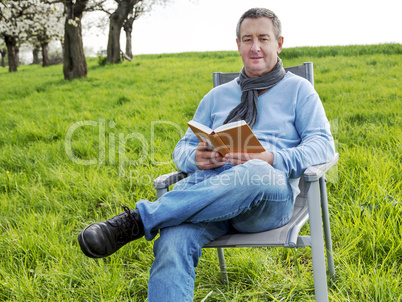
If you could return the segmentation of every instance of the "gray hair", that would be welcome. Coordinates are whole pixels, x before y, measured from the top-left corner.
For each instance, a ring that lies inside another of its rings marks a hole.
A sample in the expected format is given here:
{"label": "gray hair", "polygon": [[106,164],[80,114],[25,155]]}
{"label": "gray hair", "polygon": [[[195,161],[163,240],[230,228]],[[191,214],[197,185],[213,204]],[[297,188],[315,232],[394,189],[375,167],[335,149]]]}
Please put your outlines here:
{"label": "gray hair", "polygon": [[247,18],[252,18],[256,19],[257,18],[266,17],[272,20],[274,27],[275,34],[277,39],[281,36],[281,33],[282,29],[281,22],[274,12],[268,9],[264,8],[252,8],[247,11],[242,15],[237,24],[236,31],[236,36],[239,42],[240,40],[240,27],[242,22]]}

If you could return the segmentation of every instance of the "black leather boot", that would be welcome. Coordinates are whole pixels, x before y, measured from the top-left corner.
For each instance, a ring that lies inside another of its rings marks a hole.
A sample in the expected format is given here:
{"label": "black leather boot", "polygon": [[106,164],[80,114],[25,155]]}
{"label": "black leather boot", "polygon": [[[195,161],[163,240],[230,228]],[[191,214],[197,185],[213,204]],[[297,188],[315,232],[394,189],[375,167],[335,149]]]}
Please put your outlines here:
{"label": "black leather boot", "polygon": [[86,256],[93,258],[102,258],[111,255],[127,243],[144,236],[144,229],[142,221],[138,211],[136,210],[131,210],[127,207],[122,205],[124,212],[108,220],[92,224],[88,226],[79,233],[78,239],[81,249]]}

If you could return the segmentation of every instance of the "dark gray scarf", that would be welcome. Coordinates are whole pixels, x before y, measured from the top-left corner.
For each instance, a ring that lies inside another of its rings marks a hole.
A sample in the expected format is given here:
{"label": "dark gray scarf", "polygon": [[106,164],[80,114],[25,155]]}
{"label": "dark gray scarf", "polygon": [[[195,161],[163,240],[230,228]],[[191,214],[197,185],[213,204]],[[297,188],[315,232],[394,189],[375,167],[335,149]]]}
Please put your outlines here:
{"label": "dark gray scarf", "polygon": [[239,76],[239,84],[242,91],[241,100],[239,105],[232,109],[225,121],[224,124],[235,121],[245,120],[252,129],[255,124],[257,119],[258,111],[257,102],[258,104],[258,94],[262,91],[271,88],[281,81],[286,74],[281,61],[279,57],[277,63],[273,69],[269,73],[257,78],[249,78],[247,75],[243,66]]}

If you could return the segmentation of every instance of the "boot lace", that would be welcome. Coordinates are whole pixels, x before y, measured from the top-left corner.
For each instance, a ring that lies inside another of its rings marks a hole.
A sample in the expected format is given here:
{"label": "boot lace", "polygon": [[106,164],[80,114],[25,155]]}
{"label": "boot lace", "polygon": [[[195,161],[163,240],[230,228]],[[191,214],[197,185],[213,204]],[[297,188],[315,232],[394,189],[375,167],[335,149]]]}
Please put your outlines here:
{"label": "boot lace", "polygon": [[119,236],[122,240],[133,238],[131,237],[135,236],[138,231],[138,227],[137,222],[134,216],[130,211],[130,209],[126,206],[121,204],[121,206],[124,210],[126,214],[127,215],[121,215],[118,221],[116,221],[117,226],[120,232],[121,232],[121,236]]}

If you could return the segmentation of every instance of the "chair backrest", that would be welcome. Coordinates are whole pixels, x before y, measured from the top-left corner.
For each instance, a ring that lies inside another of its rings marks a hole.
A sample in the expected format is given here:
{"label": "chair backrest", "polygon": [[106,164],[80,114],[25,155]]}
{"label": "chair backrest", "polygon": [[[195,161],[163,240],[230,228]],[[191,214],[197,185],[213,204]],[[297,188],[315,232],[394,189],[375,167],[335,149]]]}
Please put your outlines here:
{"label": "chair backrest", "polygon": [[[289,71],[298,76],[302,77],[306,79],[314,86],[313,62],[306,62],[301,65],[290,67],[285,68],[286,73]],[[213,72],[213,79],[214,87],[224,84],[231,81],[240,75],[237,73],[231,73]],[[299,183],[300,194],[298,195],[299,203],[306,207],[307,200],[306,197],[306,193],[304,181],[304,177],[302,176]]]}
{"label": "chair backrest", "polygon": [[[289,71],[296,75],[297,75],[306,79],[314,86],[313,62],[307,62],[302,65],[301,65],[285,68],[285,71]],[[215,72],[214,74],[213,72],[213,77],[214,87],[215,87],[228,82],[231,81],[237,77],[238,77],[239,73],[229,73]]]}

